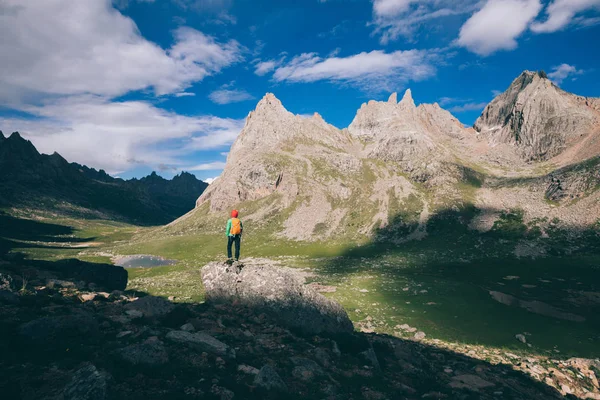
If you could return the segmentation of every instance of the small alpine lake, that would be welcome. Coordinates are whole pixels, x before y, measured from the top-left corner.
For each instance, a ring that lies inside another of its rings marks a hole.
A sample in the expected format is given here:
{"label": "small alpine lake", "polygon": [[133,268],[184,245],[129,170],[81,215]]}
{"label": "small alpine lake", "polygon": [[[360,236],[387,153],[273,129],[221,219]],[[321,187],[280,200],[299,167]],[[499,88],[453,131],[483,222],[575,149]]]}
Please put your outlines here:
{"label": "small alpine lake", "polygon": [[151,268],[156,267],[173,265],[177,263],[177,260],[172,260],[166,259],[162,257],[151,255],[131,255],[127,256],[119,256],[115,257],[113,261],[115,265],[120,266],[124,268]]}

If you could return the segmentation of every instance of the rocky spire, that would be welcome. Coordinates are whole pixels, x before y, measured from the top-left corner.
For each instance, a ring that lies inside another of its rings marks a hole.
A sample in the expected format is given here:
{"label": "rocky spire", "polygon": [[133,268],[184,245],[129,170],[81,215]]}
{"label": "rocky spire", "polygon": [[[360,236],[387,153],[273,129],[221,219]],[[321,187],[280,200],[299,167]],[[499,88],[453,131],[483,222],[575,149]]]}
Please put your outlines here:
{"label": "rocky spire", "polygon": [[269,110],[270,111],[275,111],[288,112],[284,107],[279,99],[272,93],[267,93],[259,102],[256,107],[254,113],[258,113]]}
{"label": "rocky spire", "polygon": [[395,92],[391,94],[388,100],[388,103],[395,104],[397,104],[397,93]]}
{"label": "rocky spire", "polygon": [[402,105],[414,108],[416,106],[412,97],[412,93],[410,89],[407,89],[402,99],[399,104]]}
{"label": "rocky spire", "polygon": [[0,143],[4,141],[6,138],[1,130],[0,131]]}

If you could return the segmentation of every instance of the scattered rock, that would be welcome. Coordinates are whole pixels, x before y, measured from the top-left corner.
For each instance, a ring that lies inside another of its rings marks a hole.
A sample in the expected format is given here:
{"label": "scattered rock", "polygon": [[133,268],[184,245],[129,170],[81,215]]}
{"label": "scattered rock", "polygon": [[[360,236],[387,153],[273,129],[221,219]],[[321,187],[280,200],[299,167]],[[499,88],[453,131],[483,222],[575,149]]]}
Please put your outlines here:
{"label": "scattered rock", "polygon": [[184,331],[191,332],[195,330],[194,326],[190,323],[187,323],[180,327],[180,330]]}
{"label": "scattered rock", "polygon": [[134,332],[130,331],[121,331],[123,332],[119,332],[116,336],[118,338],[122,338],[126,336],[130,335]]}
{"label": "scattered rock", "polygon": [[451,381],[449,385],[450,387],[458,389],[462,389],[462,388],[474,391],[478,391],[485,388],[494,386],[494,384],[483,379],[476,375],[470,375],[466,374],[452,377]]}
{"label": "scattered rock", "polygon": [[268,391],[281,392],[287,392],[288,390],[287,386],[281,378],[274,368],[269,365],[266,365],[261,368],[254,381],[254,385]]}
{"label": "scattered rock", "polygon": [[309,381],[313,380],[316,376],[320,376],[324,374],[324,373],[320,366],[314,361],[306,358],[298,357],[292,357],[291,360],[295,366],[292,371],[292,375],[296,378],[305,381]]}
{"label": "scattered rock", "polygon": [[368,349],[360,353],[361,356],[370,363],[370,364],[375,370],[380,371],[381,369],[379,361],[375,352],[373,348],[371,347]]}
{"label": "scattered rock", "polygon": [[144,315],[145,314],[141,311],[137,310],[126,310],[125,312],[130,318],[135,319],[142,318]]}
{"label": "scattered rock", "polygon": [[84,302],[93,301],[96,297],[97,296],[96,293],[83,293],[85,294],[80,294],[79,298],[80,298],[82,302]]}
{"label": "scattered rock", "polygon": [[260,372],[259,371],[257,368],[250,366],[242,364],[238,366],[237,370],[246,374],[251,375],[256,375]]}
{"label": "scattered rock", "polygon": [[423,340],[426,336],[426,334],[424,332],[420,331],[416,333],[415,332],[414,339],[419,340]]}
{"label": "scattered rock", "polygon": [[164,345],[160,340],[149,340],[140,344],[134,344],[118,350],[116,353],[120,359],[134,366],[146,366],[151,367],[164,365],[169,362],[169,357]]}
{"label": "scattered rock", "polygon": [[515,335],[515,338],[519,341],[525,344],[527,343],[526,338],[523,334],[519,334]]}
{"label": "scattered rock", "polygon": [[171,312],[175,307],[172,303],[162,298],[153,296],[146,296],[128,304],[125,306],[126,310],[131,311],[131,310],[138,311],[142,313],[144,317],[149,318],[155,318],[164,316]]}
{"label": "scattered rock", "polygon": [[74,374],[71,380],[66,386],[63,393],[65,400],[102,400],[106,399],[107,387],[107,374],[99,371],[97,369],[93,364],[86,364],[77,370]]}
{"label": "scattered rock", "polygon": [[166,336],[167,339],[173,342],[184,344],[195,349],[227,358],[235,358],[235,351],[226,344],[205,333],[192,333],[184,331],[171,331]]}

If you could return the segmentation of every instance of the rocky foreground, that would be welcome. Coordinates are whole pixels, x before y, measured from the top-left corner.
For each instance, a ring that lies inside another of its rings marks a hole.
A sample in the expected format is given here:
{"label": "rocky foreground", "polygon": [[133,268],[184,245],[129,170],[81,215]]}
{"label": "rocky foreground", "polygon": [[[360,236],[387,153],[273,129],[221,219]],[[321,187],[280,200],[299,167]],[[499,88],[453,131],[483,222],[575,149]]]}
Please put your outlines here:
{"label": "rocky foreground", "polygon": [[[475,352],[469,356],[428,343],[349,331],[347,317],[339,305],[303,286],[297,272],[271,266],[261,260],[245,264],[210,264],[202,270],[204,283],[213,301],[205,304],[177,304],[161,298],[120,291],[103,292],[92,282],[67,280],[53,272],[28,270],[30,281],[20,282],[10,263],[0,264],[3,279],[0,294],[0,371],[0,392],[5,399],[195,399],[307,399],[553,399],[564,398],[555,387],[564,378],[563,386],[570,385],[568,390],[582,398],[600,398],[595,373],[598,364],[588,360],[569,360],[561,370],[546,367],[548,384],[542,383],[508,365],[491,363],[477,358]],[[323,310],[321,317],[327,320],[328,332],[314,333],[314,327],[302,330],[302,325],[310,323],[314,310]],[[297,311],[297,319],[282,316]],[[255,296],[260,293],[267,296],[260,300]],[[313,311],[304,314],[302,306]],[[281,306],[284,292],[287,303]]]}

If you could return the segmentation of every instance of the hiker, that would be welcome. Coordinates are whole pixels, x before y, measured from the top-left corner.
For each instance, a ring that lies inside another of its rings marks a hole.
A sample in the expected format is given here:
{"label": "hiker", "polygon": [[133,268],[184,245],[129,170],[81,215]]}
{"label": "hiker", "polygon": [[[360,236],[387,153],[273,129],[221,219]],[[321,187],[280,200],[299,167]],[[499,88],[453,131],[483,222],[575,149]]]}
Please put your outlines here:
{"label": "hiker", "polygon": [[233,210],[231,213],[231,218],[228,220],[226,228],[226,235],[228,238],[227,248],[227,252],[228,260],[232,260],[232,246],[235,242],[235,261],[239,261],[240,253],[241,238],[243,230],[242,222],[238,217],[239,214],[237,210]]}

